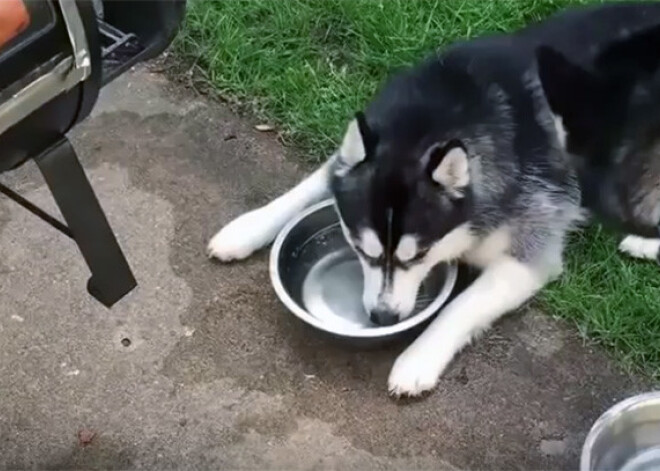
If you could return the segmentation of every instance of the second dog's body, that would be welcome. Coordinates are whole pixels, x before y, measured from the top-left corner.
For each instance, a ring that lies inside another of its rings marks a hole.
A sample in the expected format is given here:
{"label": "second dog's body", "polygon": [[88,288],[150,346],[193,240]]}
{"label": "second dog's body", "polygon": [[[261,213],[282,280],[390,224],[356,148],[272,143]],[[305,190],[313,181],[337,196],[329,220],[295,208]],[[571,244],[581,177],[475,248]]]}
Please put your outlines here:
{"label": "second dog's body", "polygon": [[387,384],[392,394],[416,395],[432,388],[455,354],[498,318],[521,305],[561,272],[565,234],[581,219],[580,191],[574,170],[565,156],[563,130],[547,104],[535,72],[534,53],[538,46],[549,45],[579,64],[587,64],[608,41],[660,21],[660,5],[624,3],[567,12],[512,35],[494,36],[456,45],[389,81],[365,110],[350,123],[340,148],[322,167],[289,192],[261,208],[241,216],[222,229],[209,243],[210,255],[225,261],[243,258],[269,243],[292,216],[313,202],[333,196],[346,238],[362,262],[365,284],[363,299],[366,311],[376,323],[390,324],[410,315],[420,283],[435,264],[459,258],[484,270],[478,279],[448,305],[413,344],[395,362]]}
{"label": "second dog's body", "polygon": [[660,124],[660,25],[656,25],[613,42],[598,55],[593,68],[589,69],[577,65],[558,52],[546,47],[538,49],[537,56],[539,78],[552,111],[562,122],[566,132],[565,147],[571,161],[578,171],[583,197],[583,204],[591,210],[602,220],[616,227],[634,233],[622,240],[621,249],[637,257],[660,260]]}

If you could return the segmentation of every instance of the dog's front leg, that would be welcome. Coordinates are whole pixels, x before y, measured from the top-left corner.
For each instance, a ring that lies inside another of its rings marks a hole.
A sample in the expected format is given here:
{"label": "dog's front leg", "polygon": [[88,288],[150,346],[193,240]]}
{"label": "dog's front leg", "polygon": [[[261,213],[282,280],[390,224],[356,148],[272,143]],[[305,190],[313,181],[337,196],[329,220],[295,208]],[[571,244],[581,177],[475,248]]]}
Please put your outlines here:
{"label": "dog's front leg", "polygon": [[239,216],[224,227],[210,240],[208,247],[208,255],[225,262],[229,261],[244,259],[257,250],[271,243],[279,232],[289,220],[307,207],[329,196],[329,174],[333,159],[331,157],[326,163],[288,192],[262,207]]}
{"label": "dog's front leg", "polygon": [[533,267],[506,256],[487,267],[474,283],[450,303],[418,338],[396,360],[389,376],[388,385],[390,394],[397,396],[405,395],[415,396],[431,389],[436,385],[439,378],[454,356],[477,335],[506,313],[518,307],[535,294],[548,281],[548,275]]}

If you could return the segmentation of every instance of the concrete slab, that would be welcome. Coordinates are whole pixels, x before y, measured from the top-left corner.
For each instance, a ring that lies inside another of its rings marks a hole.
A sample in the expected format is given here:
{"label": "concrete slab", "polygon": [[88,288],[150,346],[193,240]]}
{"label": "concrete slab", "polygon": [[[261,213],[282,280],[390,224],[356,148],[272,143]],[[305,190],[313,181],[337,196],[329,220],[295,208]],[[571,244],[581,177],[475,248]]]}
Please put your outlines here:
{"label": "concrete slab", "polygon": [[[348,351],[304,329],[279,304],[270,287],[264,253],[238,265],[223,266],[209,262],[204,252],[206,241],[223,222],[285,190],[304,173],[269,134],[260,133],[217,103],[208,102],[143,66],[106,88],[94,116],[75,132],[74,142],[141,285],[109,312],[85,293],[86,268],[71,242],[8,200],[0,203],[0,469],[489,469],[524,470],[575,469],[582,440],[592,421],[610,404],[644,386],[614,369],[602,354],[583,345],[571,328],[531,310],[510,317],[457,359],[435,393],[422,401],[396,403],[385,395],[387,371],[403,344],[379,351]],[[55,208],[35,169],[29,165],[2,179],[50,210]]]}

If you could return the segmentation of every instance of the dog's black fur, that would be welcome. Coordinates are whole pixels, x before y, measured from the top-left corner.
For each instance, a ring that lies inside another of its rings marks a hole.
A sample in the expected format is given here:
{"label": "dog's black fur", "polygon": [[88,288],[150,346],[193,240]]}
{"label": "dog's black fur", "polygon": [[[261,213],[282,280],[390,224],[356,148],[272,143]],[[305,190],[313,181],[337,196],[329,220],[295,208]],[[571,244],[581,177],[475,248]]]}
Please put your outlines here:
{"label": "dog's black fur", "polygon": [[537,55],[539,77],[551,109],[561,117],[567,133],[566,147],[578,169],[584,205],[603,221],[621,230],[645,237],[659,237],[658,226],[660,222],[660,72],[660,24],[616,41],[600,53],[590,69],[579,66],[557,51],[547,47],[538,48]]}

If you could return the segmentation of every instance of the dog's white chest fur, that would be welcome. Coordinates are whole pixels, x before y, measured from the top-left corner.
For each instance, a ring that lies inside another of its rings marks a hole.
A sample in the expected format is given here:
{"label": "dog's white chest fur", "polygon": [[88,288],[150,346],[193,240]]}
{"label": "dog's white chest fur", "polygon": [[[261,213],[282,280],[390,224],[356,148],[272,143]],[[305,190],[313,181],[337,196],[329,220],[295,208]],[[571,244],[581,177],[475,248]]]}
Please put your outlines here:
{"label": "dog's white chest fur", "polygon": [[473,246],[463,255],[462,259],[467,263],[482,269],[491,264],[496,260],[510,253],[511,245],[511,231],[509,226],[502,226],[480,240],[475,241]]}

